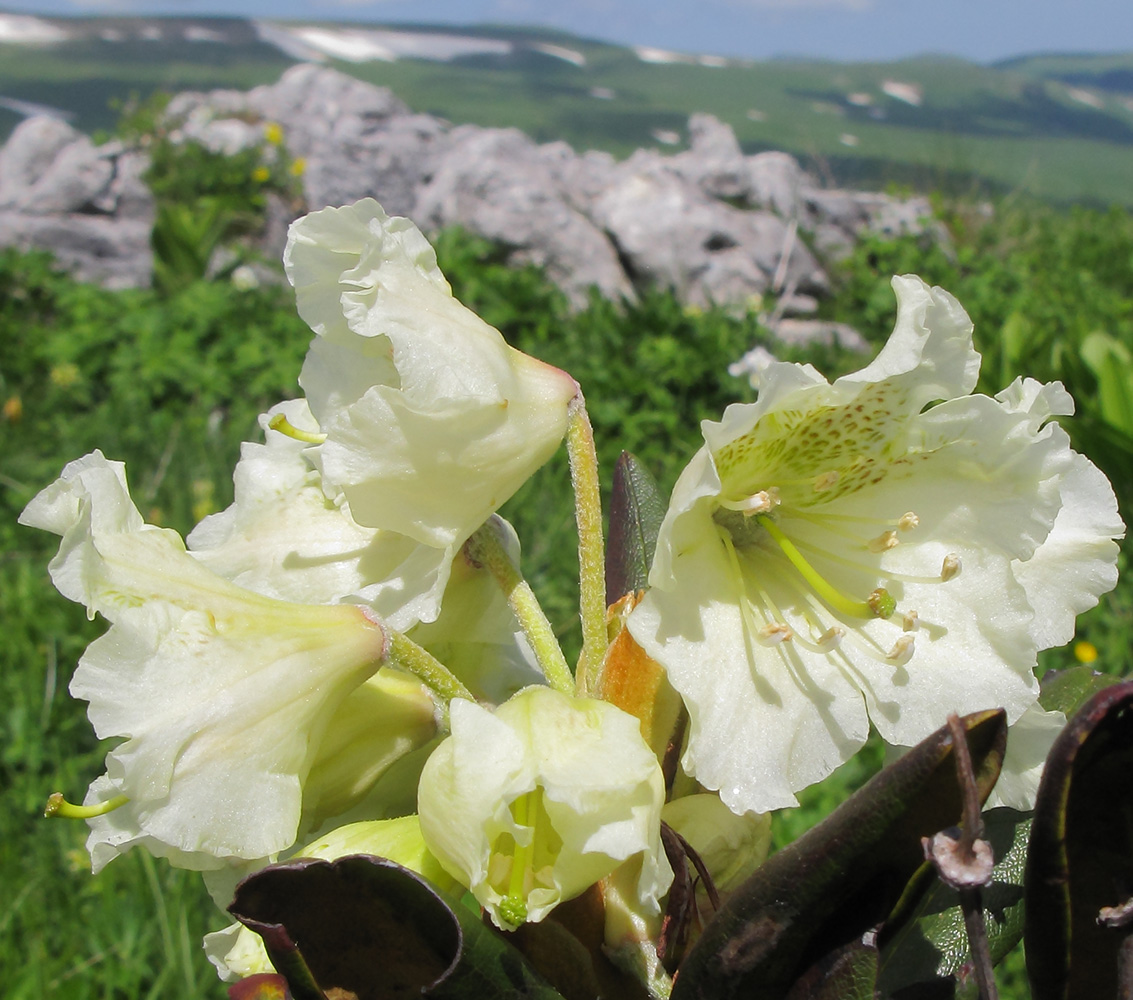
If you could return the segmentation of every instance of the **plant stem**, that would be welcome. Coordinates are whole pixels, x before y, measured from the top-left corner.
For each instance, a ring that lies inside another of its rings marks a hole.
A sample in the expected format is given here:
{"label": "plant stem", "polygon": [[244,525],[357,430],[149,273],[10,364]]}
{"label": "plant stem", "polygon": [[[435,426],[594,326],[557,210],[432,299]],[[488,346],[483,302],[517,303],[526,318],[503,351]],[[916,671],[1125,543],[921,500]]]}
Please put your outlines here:
{"label": "plant stem", "polygon": [[551,686],[565,694],[574,694],[575,682],[553,630],[534,593],[519,571],[501,542],[497,526],[497,520],[494,514],[464,544],[464,554],[473,564],[487,569],[499,584],[523,631],[531,646],[541,670]]}
{"label": "plant stem", "polygon": [[460,698],[476,701],[470,691],[435,657],[403,634],[391,630],[389,650],[386,664],[410,673],[417,677],[441,699],[447,719],[447,705],[453,698]]}
{"label": "plant stem", "polygon": [[[952,712],[947,720],[952,739],[958,784],[963,798],[962,836],[958,848],[967,860],[974,860],[974,845],[976,840],[982,837],[984,830],[980,799],[966,734],[958,715]],[[959,897],[981,1000],[998,1000],[998,993],[987,935],[982,903],[982,892],[980,888],[959,888]]]}
{"label": "plant stem", "polygon": [[604,547],[597,453],[592,429],[581,391],[570,405],[567,443],[575,501],[576,520],[579,542],[580,610],[583,642],[576,672],[576,686],[580,695],[587,693],[601,666],[607,648]]}

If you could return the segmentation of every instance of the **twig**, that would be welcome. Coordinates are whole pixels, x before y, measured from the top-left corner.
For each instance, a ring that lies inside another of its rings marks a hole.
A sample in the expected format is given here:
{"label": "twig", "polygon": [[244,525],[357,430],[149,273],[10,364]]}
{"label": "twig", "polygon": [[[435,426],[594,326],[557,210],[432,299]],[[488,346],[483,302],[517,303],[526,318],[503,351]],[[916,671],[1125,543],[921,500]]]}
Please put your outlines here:
{"label": "twig", "polygon": [[958,831],[953,828],[921,839],[926,859],[933,863],[941,880],[958,892],[975,973],[982,1000],[999,1000],[983,913],[981,887],[991,883],[994,860],[990,844],[982,839],[983,827],[980,798],[964,728],[958,716],[952,713],[948,719],[959,786],[963,799],[962,829]]}

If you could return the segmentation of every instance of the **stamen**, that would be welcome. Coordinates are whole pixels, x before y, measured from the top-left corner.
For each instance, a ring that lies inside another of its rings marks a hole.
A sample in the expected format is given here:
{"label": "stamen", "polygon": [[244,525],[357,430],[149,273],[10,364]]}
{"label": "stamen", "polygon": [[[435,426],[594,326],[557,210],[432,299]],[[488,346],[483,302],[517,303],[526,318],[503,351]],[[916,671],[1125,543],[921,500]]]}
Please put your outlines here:
{"label": "stamen", "polygon": [[910,515],[906,514],[899,518],[891,518],[833,513],[793,505],[781,513],[779,517],[796,517],[813,523],[834,534],[857,541],[861,537],[834,526],[836,524],[856,524],[874,528],[908,530],[915,525],[906,520]]}
{"label": "stamen", "polygon": [[838,626],[831,626],[813,641],[804,638],[801,633],[794,633],[794,641],[809,651],[823,655],[831,653],[839,647],[845,635],[845,630]]}
{"label": "stamen", "polygon": [[887,654],[886,659],[891,661],[898,667],[905,666],[913,656],[915,639],[911,634],[906,634],[898,637],[891,651]]}
{"label": "stamen", "polygon": [[722,500],[718,503],[723,508],[740,512],[747,516],[752,516],[767,513],[781,503],[778,487],[771,487],[740,500]]}
{"label": "stamen", "polygon": [[773,622],[766,625],[759,630],[758,634],[763,643],[770,646],[779,644],[780,642],[789,641],[794,637],[795,633],[787,624],[780,622]]}
{"label": "stamen", "polygon": [[914,610],[910,610],[903,615],[903,630],[906,632],[916,631],[920,628],[920,624],[918,612]]}
{"label": "stamen", "polygon": [[753,620],[751,603],[747,598],[744,575],[731,535],[725,528],[719,527],[718,532],[727,554],[732,582],[739,597],[738,603],[744,627],[745,651],[748,657],[750,669],[754,672],[756,668],[754,654],[751,645],[752,637],[758,636],[760,630]]}
{"label": "stamen", "polygon": [[953,553],[946,555],[943,561],[940,577],[942,581],[946,582],[959,574],[962,568],[960,557]]}
{"label": "stamen", "polygon": [[284,414],[280,413],[272,417],[268,425],[269,429],[275,430],[293,439],[312,444],[320,444],[326,441],[327,434],[305,431],[295,427]]}
{"label": "stamen", "polygon": [[813,486],[814,492],[825,492],[834,486],[838,481],[840,477],[840,473],[836,470],[831,470],[821,474],[815,480]]}
{"label": "stamen", "polygon": [[897,526],[899,530],[904,531],[911,530],[919,526],[919,518],[914,512],[910,511],[904,514],[898,521]]}
{"label": "stamen", "polygon": [[890,617],[896,607],[896,602],[882,587],[874,591],[866,602],[855,601],[839,592],[818,573],[773,521],[761,515],[758,520],[792,564],[816,593],[831,607],[848,616],[863,618]]}
{"label": "stamen", "polygon": [[867,543],[867,547],[871,552],[878,553],[892,549],[900,543],[897,535],[897,531],[891,529],[882,533]]}
{"label": "stamen", "polygon": [[832,626],[823,633],[819,638],[817,644],[825,648],[825,652],[831,650],[840,646],[842,640],[845,635],[845,630],[838,626]]}
{"label": "stamen", "polygon": [[896,601],[885,588],[876,588],[869,596],[867,603],[875,617],[887,619],[893,615],[896,609]]}
{"label": "stamen", "polygon": [[[861,572],[865,572],[877,576],[880,572],[887,580],[918,584],[935,584],[941,582],[941,575],[930,576],[901,573],[887,569],[881,572],[878,568],[862,561],[840,556],[829,550],[799,538],[798,548],[812,552],[829,561],[837,563]],[[957,566],[960,561],[956,559]]]}
{"label": "stamen", "polygon": [[107,814],[124,805],[130,800],[125,794],[117,796],[103,802],[85,806],[81,806],[70,803],[63,797],[62,793],[57,792],[50,795],[44,811],[44,816],[50,818],[55,817],[73,819],[88,819]]}

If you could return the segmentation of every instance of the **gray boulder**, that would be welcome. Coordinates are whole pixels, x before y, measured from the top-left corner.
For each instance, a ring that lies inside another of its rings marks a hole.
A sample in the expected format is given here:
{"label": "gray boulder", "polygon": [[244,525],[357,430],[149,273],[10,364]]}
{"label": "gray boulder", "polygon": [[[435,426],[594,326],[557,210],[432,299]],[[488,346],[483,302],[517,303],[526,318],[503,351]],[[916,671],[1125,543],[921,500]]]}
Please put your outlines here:
{"label": "gray boulder", "polygon": [[749,168],[732,128],[710,114],[696,113],[689,118],[690,148],[673,156],[670,161],[671,168],[698,187],[706,194],[715,198],[748,201],[751,196],[751,181]]}
{"label": "gray boulder", "polygon": [[788,153],[776,151],[769,151],[746,157],[749,199],[754,206],[769,210],[786,219],[793,219],[799,216],[800,189],[814,187],[813,181],[802,169],[798,161]]}
{"label": "gray boulder", "polygon": [[452,130],[431,179],[419,191],[414,218],[429,230],[456,224],[513,248],[513,258],[520,263],[532,262],[545,268],[549,277],[559,285],[576,305],[584,304],[587,290],[595,285],[604,296],[616,298],[632,295],[632,290],[608,238],[570,204],[540,148],[517,129],[484,129],[474,126],[462,126]]}
{"label": "gray boulder", "polygon": [[[455,224],[508,246],[514,262],[536,262],[576,305],[584,304],[591,286],[610,299],[632,298],[636,289],[661,284],[690,304],[748,305],[768,291],[779,299],[775,320],[781,320],[797,297],[823,295],[830,284],[811,246],[825,258],[842,255],[863,232],[917,233],[926,231],[927,200],[821,189],[790,155],[773,151],[745,157],[730,126],[705,113],[689,120],[690,148],[671,156],[642,150],[620,164],[607,152],[578,153],[561,141],[540,146],[516,129],[455,128],[433,116],[412,113],[394,94],[323,66],[304,63],[291,68],[274,84],[250,90],[179,94],[165,112],[173,138],[192,139],[226,155],[256,147],[273,156],[267,125],[278,124],[288,156],[303,163],[302,190],[309,210],[375,196],[391,214],[407,215],[428,231]],[[146,157],[115,142],[99,147],[57,119],[33,119],[20,126],[0,153],[0,243],[50,248],[81,277],[119,286],[146,282],[151,270],[149,243],[154,204],[142,181]],[[260,248],[268,258],[279,258],[296,206],[273,196]]]}
{"label": "gray boulder", "polygon": [[901,235],[920,235],[931,231],[935,238],[947,238],[932,221],[932,209],[927,197],[901,199],[881,193],[826,189],[806,188],[800,192],[801,211],[805,227],[813,233],[814,244],[818,250],[831,259],[844,258],[864,233],[875,233],[891,237]]}
{"label": "gray boulder", "polygon": [[599,196],[592,208],[593,219],[611,235],[636,284],[658,284],[672,289],[683,301],[702,306],[713,304],[744,304],[770,289],[780,271],[797,291],[822,293],[828,289],[827,278],[808,248],[792,237],[786,221],[769,212],[743,210],[711,197],[652,151],[638,151],[619,167],[615,181]]}
{"label": "gray boulder", "polygon": [[[433,149],[447,129],[442,121],[427,115],[415,115],[387,88],[379,88],[320,65],[302,64],[288,69],[277,83],[258,87],[248,92],[181,93],[168,106],[166,119],[178,125],[176,135],[200,142],[211,149],[230,153],[264,144],[268,122],[280,126],[289,156],[303,161],[302,186],[309,210],[352,202],[364,196],[377,197],[391,214],[410,214],[416,198],[416,189],[428,177]],[[270,246],[267,252],[282,251],[282,246]]]}
{"label": "gray boulder", "polygon": [[54,118],[33,117],[18,125],[0,152],[0,246],[47,249],[77,278],[116,288],[148,285],[152,271],[150,236],[154,215],[153,199],[142,178],[148,163],[144,155],[115,141],[96,148],[89,138]]}

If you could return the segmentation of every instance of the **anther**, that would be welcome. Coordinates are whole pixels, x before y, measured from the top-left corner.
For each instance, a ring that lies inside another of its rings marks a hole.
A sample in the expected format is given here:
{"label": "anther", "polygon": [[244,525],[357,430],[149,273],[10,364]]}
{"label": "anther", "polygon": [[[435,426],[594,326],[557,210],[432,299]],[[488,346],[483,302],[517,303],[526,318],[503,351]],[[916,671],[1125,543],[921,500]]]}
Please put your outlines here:
{"label": "anther", "polygon": [[869,596],[867,603],[874,616],[884,619],[890,618],[896,610],[896,601],[885,588],[876,588]]}
{"label": "anther", "polygon": [[845,634],[845,630],[837,626],[832,626],[823,633],[818,639],[816,645],[824,652],[829,652],[839,647]]}
{"label": "anther", "polygon": [[898,637],[893,647],[886,656],[886,659],[891,661],[898,667],[903,666],[909,662],[913,655],[915,639],[912,635],[907,634]]}
{"label": "anther", "polygon": [[791,640],[794,635],[793,630],[786,623],[774,622],[766,625],[761,628],[758,633],[761,643],[768,645],[776,645],[782,642]]}
{"label": "anther", "polygon": [[302,430],[292,425],[284,414],[280,413],[272,417],[268,424],[269,428],[293,439],[312,444],[320,444],[326,441],[327,435],[322,433],[316,433]]}
{"label": "anther", "polygon": [[872,552],[878,553],[889,550],[899,544],[897,531],[893,530],[887,530],[868,542],[867,547]]}
{"label": "anther", "polygon": [[903,631],[910,632],[918,630],[920,627],[918,611],[910,610],[903,615]]}
{"label": "anther", "polygon": [[770,487],[738,501],[721,501],[720,505],[724,508],[741,512],[745,517],[749,517],[768,513],[782,502],[778,487]]}
{"label": "anther", "polygon": [[902,515],[897,524],[898,529],[902,531],[908,531],[916,528],[919,524],[919,518],[914,512],[910,511]]}
{"label": "anther", "polygon": [[828,490],[836,484],[840,477],[840,473],[836,470],[830,470],[818,476],[814,481],[813,488],[814,492],[823,492]]}
{"label": "anther", "polygon": [[943,561],[941,572],[941,580],[946,582],[959,574],[962,567],[960,557],[953,553],[946,556]]}

